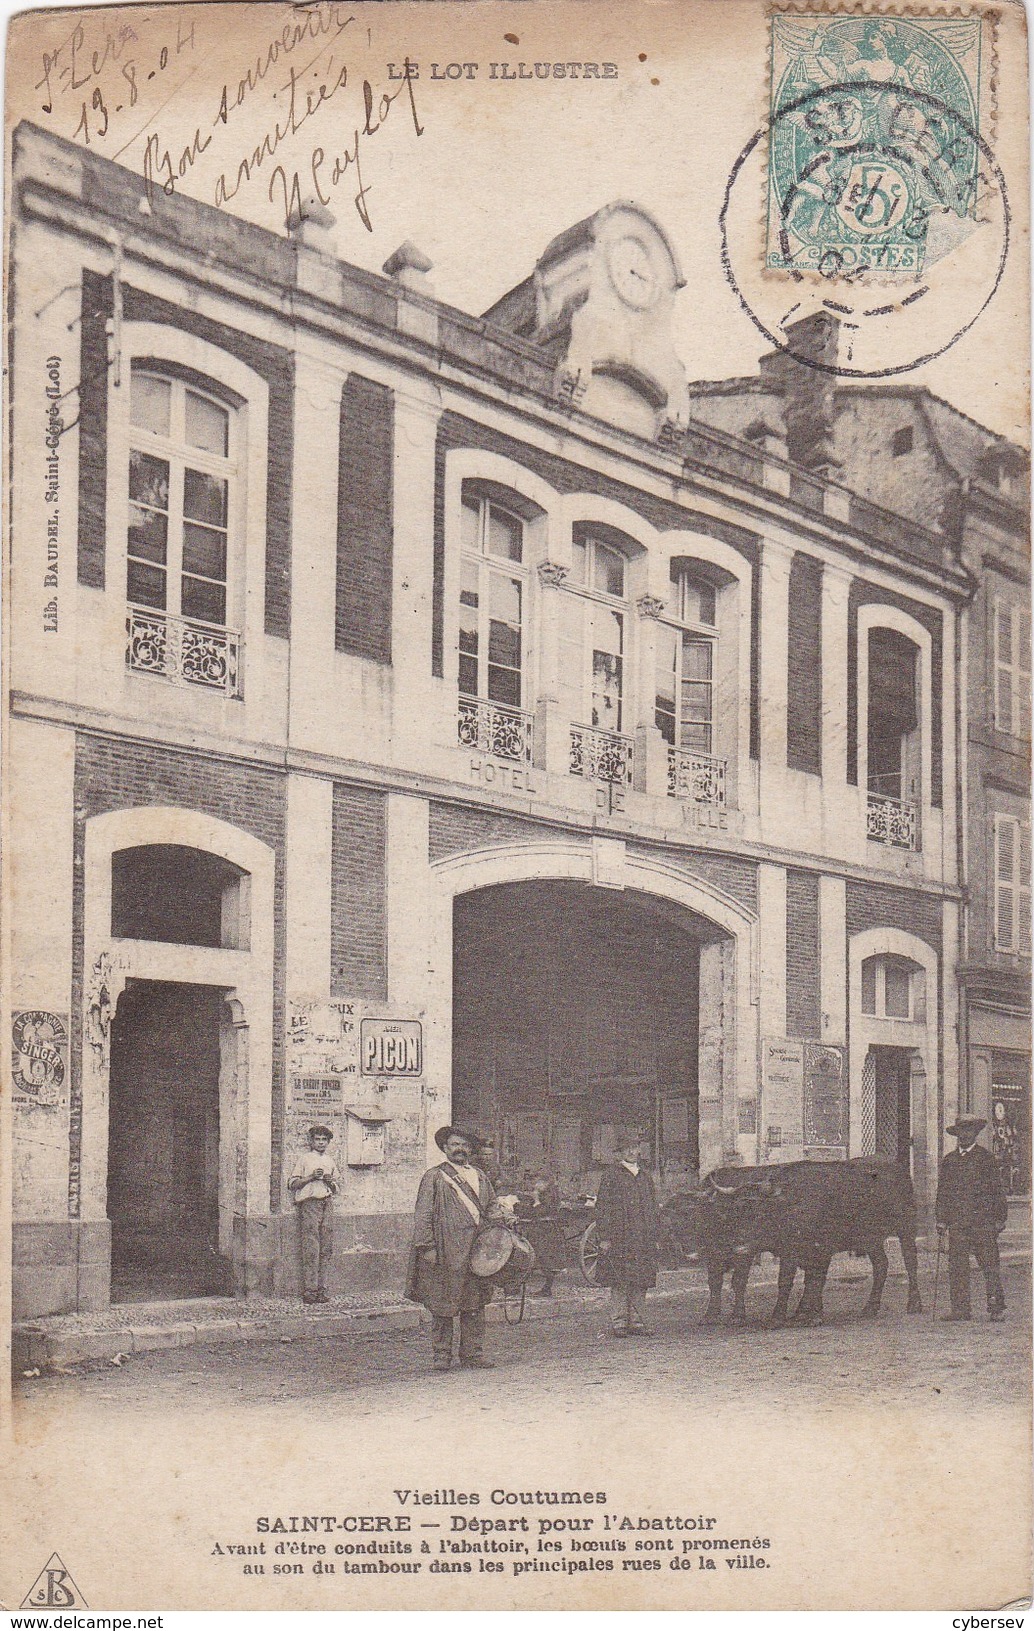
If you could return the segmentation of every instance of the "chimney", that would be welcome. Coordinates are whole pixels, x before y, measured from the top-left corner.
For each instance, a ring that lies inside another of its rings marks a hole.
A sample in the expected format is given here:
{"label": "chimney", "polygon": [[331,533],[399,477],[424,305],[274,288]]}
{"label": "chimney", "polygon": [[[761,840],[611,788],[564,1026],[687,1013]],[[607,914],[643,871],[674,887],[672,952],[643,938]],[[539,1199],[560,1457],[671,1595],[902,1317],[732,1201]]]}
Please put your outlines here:
{"label": "chimney", "polygon": [[429,297],[432,292],[427,276],[434,264],[408,239],[390,256],[383,266],[383,271],[403,288]]}
{"label": "chimney", "polygon": [[819,474],[835,477],[840,467],[833,450],[836,378],[840,323],[837,317],[819,310],[786,328],[787,349],[765,355],[760,362],[761,377],[782,395],[788,457],[793,462]]}

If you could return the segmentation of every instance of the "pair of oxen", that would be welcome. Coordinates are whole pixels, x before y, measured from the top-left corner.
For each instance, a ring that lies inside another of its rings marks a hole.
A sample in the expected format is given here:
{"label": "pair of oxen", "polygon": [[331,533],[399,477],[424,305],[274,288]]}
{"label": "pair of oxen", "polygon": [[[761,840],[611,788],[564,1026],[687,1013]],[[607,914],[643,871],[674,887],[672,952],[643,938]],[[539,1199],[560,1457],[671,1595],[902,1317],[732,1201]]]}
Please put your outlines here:
{"label": "pair of oxen", "polygon": [[[746,1321],[745,1296],[752,1265],[762,1252],[771,1253],[779,1262],[777,1297],[770,1323],[820,1324],[823,1319],[823,1293],[832,1258],[841,1251],[870,1258],[873,1285],[862,1315],[874,1318],[879,1312],[888,1271],[887,1238],[898,1238],[908,1279],[908,1313],[922,1313],[916,1253],[916,1203],[910,1175],[901,1164],[863,1157],[845,1162],[798,1162],[766,1167],[725,1167],[712,1172],[696,1191],[675,1195],[662,1209],[662,1233],[679,1254],[704,1262],[710,1295],[704,1323],[716,1323],[721,1319],[724,1277],[731,1273],[734,1300],[731,1317],[734,1322]],[[804,1288],[792,1317],[788,1305],[798,1271],[803,1270]]]}

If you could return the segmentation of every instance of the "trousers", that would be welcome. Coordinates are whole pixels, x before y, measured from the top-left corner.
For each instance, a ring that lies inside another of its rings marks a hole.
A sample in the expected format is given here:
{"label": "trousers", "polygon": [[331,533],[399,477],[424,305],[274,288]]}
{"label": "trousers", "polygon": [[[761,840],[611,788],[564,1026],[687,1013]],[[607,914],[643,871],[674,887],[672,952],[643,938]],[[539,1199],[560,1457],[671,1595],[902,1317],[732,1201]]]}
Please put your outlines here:
{"label": "trousers", "polygon": [[615,1329],[622,1328],[634,1329],[645,1324],[646,1310],[646,1288],[630,1286],[611,1286],[610,1307],[612,1325]]}
{"label": "trousers", "polygon": [[[459,1317],[459,1358],[461,1363],[482,1358],[485,1332],[485,1313],[483,1307],[473,1312],[460,1312]],[[432,1343],[433,1355],[436,1362],[451,1360],[455,1322],[453,1317],[432,1315]]]}
{"label": "trousers", "polygon": [[330,1196],[323,1198],[310,1198],[298,1203],[301,1243],[303,1290],[305,1295],[327,1294],[329,1271],[333,1253],[333,1202]]}
{"label": "trousers", "polygon": [[974,1256],[985,1277],[988,1313],[1001,1312],[1006,1306],[1000,1271],[1000,1260],[997,1236],[992,1229],[964,1229],[950,1228],[948,1246],[949,1291],[952,1312],[967,1315],[971,1314],[970,1273],[970,1256]]}

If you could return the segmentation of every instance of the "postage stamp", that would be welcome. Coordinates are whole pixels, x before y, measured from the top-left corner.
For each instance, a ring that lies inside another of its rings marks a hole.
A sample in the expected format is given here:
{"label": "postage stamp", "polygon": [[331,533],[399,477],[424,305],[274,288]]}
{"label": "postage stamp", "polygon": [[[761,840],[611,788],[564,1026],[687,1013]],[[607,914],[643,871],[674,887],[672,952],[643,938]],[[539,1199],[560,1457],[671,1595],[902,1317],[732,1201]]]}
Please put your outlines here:
{"label": "postage stamp", "polygon": [[879,13],[862,15],[816,9],[774,12],[770,17],[770,123],[766,185],[767,218],[765,270],[776,275],[814,273],[825,278],[914,278],[963,243],[982,221],[983,157],[993,112],[994,14]]}

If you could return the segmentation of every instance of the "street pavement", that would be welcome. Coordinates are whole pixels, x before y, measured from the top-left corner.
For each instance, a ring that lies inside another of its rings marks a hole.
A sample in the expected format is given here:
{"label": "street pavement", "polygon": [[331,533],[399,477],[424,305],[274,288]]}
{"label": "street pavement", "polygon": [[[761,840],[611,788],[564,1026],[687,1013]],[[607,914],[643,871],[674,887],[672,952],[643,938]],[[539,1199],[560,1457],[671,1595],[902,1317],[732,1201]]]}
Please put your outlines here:
{"label": "street pavement", "polygon": [[[16,1380],[13,1444],[7,1457],[8,1562],[0,1567],[0,1598],[18,1603],[45,1559],[56,1550],[91,1609],[536,1608],[992,1608],[1029,1589],[1030,1267],[1006,1263],[1007,1321],[988,1324],[979,1295],[970,1325],[905,1314],[905,1279],[892,1274],[879,1320],[861,1319],[870,1276],[863,1262],[828,1285],[824,1326],[773,1331],[764,1324],[775,1288],[758,1280],[748,1293],[748,1327],[700,1325],[706,1294],[701,1275],[667,1276],[649,1305],[653,1336],[614,1340],[600,1294],[563,1296],[550,1316],[490,1325],[486,1347],[495,1369],[432,1374],[428,1327],[178,1347],[103,1359]],[[304,1567],[284,1578],[292,1553],[274,1551],[272,1521],[335,1513],[333,1543],[354,1548],[359,1513],[394,1522],[410,1513],[423,1564],[418,1579],[390,1573],[396,1557],[378,1557],[376,1580]],[[523,1559],[536,1567],[518,1577],[510,1553],[485,1555],[455,1494],[478,1493],[477,1517],[529,1516]],[[686,1530],[653,1532],[669,1515],[712,1523],[751,1550],[745,1563],[683,1561]],[[595,1491],[606,1504],[545,1509],[510,1504],[509,1491]],[[574,1547],[625,1533],[627,1555],[608,1559]],[[451,1543],[465,1541],[470,1572],[445,1571]],[[928,1311],[934,1282],[925,1265],[920,1279]],[[545,1571],[593,1562],[594,1575]],[[602,1530],[600,1511],[632,1528]],[[569,1527],[595,1513],[591,1533]]]}
{"label": "street pavement", "polygon": [[860,1318],[868,1287],[868,1265],[828,1283],[825,1323],[814,1328],[771,1330],[765,1322],[775,1294],[771,1284],[752,1284],[748,1297],[748,1327],[700,1323],[707,1291],[697,1278],[663,1276],[661,1293],[650,1299],[651,1337],[616,1340],[610,1334],[602,1296],[559,1298],[550,1318],[532,1317],[517,1325],[491,1321],[485,1351],[496,1367],[475,1376],[456,1368],[447,1376],[430,1375],[429,1329],[178,1348],[130,1355],[115,1366],[105,1358],[55,1374],[16,1378],[19,1418],[26,1422],[46,1400],[72,1392],[81,1410],[116,1403],[125,1408],[231,1402],[244,1396],[252,1406],[334,1395],[347,1410],[375,1410],[388,1391],[394,1404],[411,1395],[416,1405],[434,1398],[444,1405],[458,1390],[507,1421],[529,1423],[560,1407],[577,1411],[590,1398],[624,1397],[646,1387],[689,1398],[698,1408],[727,1401],[731,1393],[748,1393],[755,1406],[784,1404],[790,1383],[796,1403],[834,1411],[853,1404],[908,1403],[910,1408],[959,1409],[992,1398],[1024,1398],[1028,1382],[1030,1270],[1025,1264],[1006,1265],[1004,1274],[1010,1314],[1000,1326],[985,1321],[981,1276],[973,1271],[975,1319],[969,1324],[944,1324],[947,1300],[942,1273],[937,1320],[932,1318],[933,1280],[923,1277],[924,1315],[906,1315],[904,1278],[891,1275],[878,1320]]}

